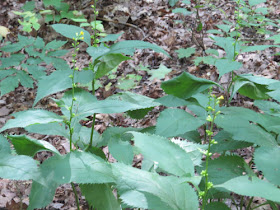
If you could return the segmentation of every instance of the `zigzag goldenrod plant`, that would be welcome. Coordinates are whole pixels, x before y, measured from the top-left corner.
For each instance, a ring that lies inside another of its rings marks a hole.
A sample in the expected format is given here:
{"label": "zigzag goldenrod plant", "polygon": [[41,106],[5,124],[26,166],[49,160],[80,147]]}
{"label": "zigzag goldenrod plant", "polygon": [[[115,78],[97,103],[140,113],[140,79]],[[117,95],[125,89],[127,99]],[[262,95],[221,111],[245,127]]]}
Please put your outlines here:
{"label": "zigzag goldenrod plant", "polygon": [[[238,208],[254,209],[252,202],[255,197],[263,197],[266,201],[260,205],[269,205],[275,210],[280,202],[279,164],[280,160],[280,107],[280,81],[249,75],[235,75],[232,95],[237,92],[252,99],[262,113],[240,107],[222,106],[223,97],[214,95],[215,88],[222,88],[219,84],[213,81],[196,77],[186,72],[167,81],[162,82],[161,87],[165,93],[163,97],[156,99],[130,92],[121,92],[99,101],[93,93],[82,87],[91,82],[93,89],[96,81],[113,70],[123,61],[132,59],[126,55],[132,55],[137,48],[148,48],[169,57],[168,53],[156,45],[147,42],[134,40],[121,41],[109,46],[103,43],[94,42],[87,30],[73,25],[55,24],[51,27],[57,32],[70,39],[74,37],[72,61],[73,65],[72,70],[60,57],[69,51],[59,49],[66,41],[53,41],[47,44],[40,38],[31,38],[19,36],[19,42],[6,44],[1,50],[12,55],[8,58],[1,58],[0,75],[1,95],[10,92],[20,83],[26,87],[33,87],[33,82],[37,81],[38,89],[32,109],[15,113],[0,130],[0,177],[13,180],[32,180],[32,188],[29,197],[29,209],[44,208],[52,201],[57,187],[63,184],[71,183],[76,198],[77,208],[79,208],[79,196],[75,189],[78,184],[90,207],[97,209],[117,209],[135,208],[163,210],[229,209],[227,198],[235,201],[234,194],[250,198],[249,203],[239,202]],[[125,113],[132,118],[141,119],[154,108],[159,106],[165,107],[160,113],[155,126],[146,128],[120,127],[109,127],[101,134],[94,132],[94,116],[92,128],[81,125],[80,121],[99,113]],[[224,58],[218,58],[212,49],[213,55],[196,59],[215,63],[221,75],[233,71],[241,64],[233,59],[237,50],[243,52],[253,50],[253,46],[232,45],[236,40],[232,37],[217,37],[213,38],[218,46],[223,47],[227,54]],[[23,127],[27,132],[45,135],[56,135],[64,137],[70,141],[70,152],[63,155],[48,142],[25,135],[9,135],[9,129]],[[45,110],[36,108],[37,103],[44,98],[61,91],[65,91],[61,100],[54,99],[60,108],[61,115]],[[87,52],[91,57],[91,63],[83,69],[78,69],[76,63],[80,42],[87,44]],[[253,148],[253,163],[257,170],[251,170],[252,164],[247,162],[234,151],[248,147]],[[40,151],[48,151],[54,154],[41,164],[32,158]],[[57,70],[46,76],[45,69],[37,68],[43,62],[54,65]],[[144,157],[140,168],[132,167],[134,156],[140,154]],[[108,147],[110,154],[116,159],[116,163],[108,162],[102,150],[104,146]],[[24,48],[28,55],[27,59],[16,52]],[[205,138],[201,140],[200,127],[205,127]],[[116,39],[119,35],[109,36],[108,40]],[[187,106],[189,112],[179,108]],[[17,65],[21,70],[12,68]],[[267,46],[256,46],[263,49]],[[260,171],[263,177],[257,176]],[[279,47],[276,42],[274,47]]]}

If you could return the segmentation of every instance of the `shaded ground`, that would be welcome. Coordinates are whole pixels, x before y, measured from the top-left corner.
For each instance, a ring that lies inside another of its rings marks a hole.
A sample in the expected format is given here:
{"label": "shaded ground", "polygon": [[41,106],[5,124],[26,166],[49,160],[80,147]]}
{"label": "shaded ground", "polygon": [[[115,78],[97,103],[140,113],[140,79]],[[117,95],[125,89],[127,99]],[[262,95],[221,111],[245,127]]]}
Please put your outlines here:
{"label": "shaded ground", "polygon": [[[146,72],[137,70],[140,64],[155,69],[162,64],[173,70],[165,77],[165,81],[185,71],[200,77],[217,81],[218,74],[215,68],[204,64],[196,66],[191,61],[193,57],[186,59],[179,59],[175,51],[181,48],[194,47],[198,49],[194,56],[200,56],[204,53],[196,40],[200,41],[200,35],[191,33],[196,20],[195,16],[184,16],[173,13],[165,0],[139,0],[135,1],[123,0],[114,0],[98,2],[99,18],[102,19],[107,33],[117,33],[124,32],[120,40],[142,40],[157,44],[167,51],[171,55],[171,59],[149,50],[138,50],[133,59],[122,63],[118,69],[118,78],[134,72],[142,76],[142,81],[132,90],[153,98],[161,97],[163,93],[160,87],[161,80],[147,80],[148,76]],[[238,73],[252,73],[274,79],[279,79],[280,68],[277,62],[279,58],[271,56],[277,51],[271,48],[259,53],[250,53],[239,55],[238,60],[243,62],[243,67]],[[30,191],[31,182],[0,180],[0,207],[8,209],[15,209],[26,208],[28,204],[28,195]],[[8,120],[11,113],[28,109],[32,106],[37,89],[27,89],[20,86],[15,91],[0,97],[0,128]],[[125,117],[121,114],[107,115],[98,115],[95,129],[101,133],[111,124],[118,126],[146,127],[154,125],[160,108],[156,108],[141,120],[133,120]],[[220,23],[227,18],[232,22],[234,9],[232,2],[226,1],[211,1],[218,9],[201,9],[200,16],[206,30],[215,28],[214,25]],[[13,15],[12,10],[20,10],[26,0],[8,0],[0,2],[0,25],[10,28],[11,34],[6,38],[12,42],[16,41],[16,37],[21,28],[17,20],[19,16]],[[75,199],[70,185],[63,185],[57,189],[54,201],[45,209],[75,209]],[[64,139],[57,136],[32,135],[35,137],[52,143],[62,154],[68,153],[69,143]],[[117,79],[110,81],[112,85],[109,89],[104,87],[108,82],[108,77],[101,80],[103,86],[97,90],[96,94],[99,99],[103,99],[121,90],[116,87]],[[89,19],[93,20],[92,11],[90,7],[91,1],[83,1],[79,4],[69,0],[69,4],[75,9],[80,9]],[[47,42],[56,38],[57,34],[52,32],[46,24],[39,31],[37,35],[43,37]],[[237,94],[232,103],[236,105],[252,108],[252,101]],[[276,0],[270,0],[268,7],[272,8],[271,18],[278,18],[280,13],[280,7]],[[85,52],[85,47],[81,47],[81,52],[78,57],[78,66],[83,67],[88,63],[89,57]],[[57,106],[49,99],[42,99],[38,106],[56,112]],[[260,36],[251,31],[242,31],[248,36],[254,36],[254,44],[268,44],[264,40],[265,36]],[[248,149],[237,152],[249,162],[252,151]],[[203,41],[206,48],[213,48],[213,41],[205,35]],[[36,160],[43,161],[51,154],[46,152],[42,152],[36,155]],[[219,82],[223,85],[228,85],[229,75],[224,75]],[[82,196],[81,203],[82,210],[88,208]],[[14,129],[12,134],[26,132],[22,129]],[[135,157],[135,164],[141,163],[141,157]],[[175,24],[175,20],[183,20],[185,24]],[[63,94],[59,93],[53,96],[59,98]],[[70,61],[71,56],[64,58]],[[37,1],[38,5],[42,5],[41,1]],[[90,126],[91,122],[84,122]],[[237,203],[239,198],[235,197]],[[226,11],[226,15],[221,10]]]}

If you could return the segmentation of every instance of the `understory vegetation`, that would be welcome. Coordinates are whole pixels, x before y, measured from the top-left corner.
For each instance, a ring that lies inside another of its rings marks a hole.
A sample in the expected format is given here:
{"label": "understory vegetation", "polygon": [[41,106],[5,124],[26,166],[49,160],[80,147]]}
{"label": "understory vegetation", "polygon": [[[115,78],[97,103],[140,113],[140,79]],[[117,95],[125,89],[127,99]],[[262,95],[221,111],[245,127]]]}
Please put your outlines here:
{"label": "understory vegetation", "polygon": [[[132,208],[163,210],[231,209],[228,200],[239,209],[254,209],[258,207],[252,205],[254,197],[259,197],[264,199],[260,206],[266,205],[275,210],[279,208],[280,200],[280,81],[251,74],[242,74],[238,71],[244,66],[240,55],[280,47],[280,19],[268,19],[269,9],[262,6],[267,0],[233,0],[232,5],[235,9],[234,22],[226,20],[209,30],[205,29],[200,13],[202,9],[219,10],[211,0],[200,1],[174,0],[167,2],[173,13],[178,14],[182,18],[173,21],[184,26],[186,17],[195,14],[196,20],[191,31],[196,47],[182,48],[176,51],[179,59],[188,59],[193,66],[206,65],[218,71],[218,80],[214,81],[197,77],[185,70],[160,83],[164,96],[155,99],[137,93],[133,88],[141,85],[142,76],[132,73],[120,78],[116,76],[120,64],[131,59],[137,50],[148,49],[171,58],[168,52],[157,45],[141,40],[125,40],[119,41],[122,34],[106,34],[102,20],[98,19],[99,11],[96,0],[91,7],[94,20],[89,22],[84,15],[70,10],[68,4],[60,0],[56,1],[43,0],[44,10],[37,13],[35,1],[27,1],[22,12],[15,12],[22,27],[23,33],[17,35],[17,42],[12,43],[4,40],[7,35],[5,28],[0,28],[4,44],[1,48],[0,85],[1,96],[10,93],[20,86],[37,89],[32,109],[15,112],[0,130],[0,177],[4,179],[17,180],[32,180],[28,209],[45,208],[52,200],[59,185],[70,183],[76,198],[76,207],[80,210],[78,187],[91,209],[112,210]],[[95,130],[96,114],[125,113],[125,117],[139,120],[151,113],[157,107],[160,112],[155,125],[150,127],[123,127],[112,125],[101,134]],[[31,137],[32,133],[44,135],[62,136],[69,141],[69,152],[63,155],[49,142]],[[109,78],[105,88],[110,88],[113,84],[110,80],[117,80],[117,87],[120,91],[101,101],[96,95],[96,90],[103,85],[101,81],[103,77]],[[164,79],[172,70],[161,64],[156,71],[144,66],[138,66],[139,70],[147,72],[147,80]],[[55,39],[50,42],[44,41],[44,37],[27,35],[32,31],[39,31],[41,18],[60,39]],[[231,102],[237,94],[247,98],[253,103],[255,110],[235,105]],[[82,46],[86,46],[86,52],[91,58],[83,69],[79,67],[77,57]],[[57,108],[56,112],[49,110],[38,108],[38,102],[49,96]],[[243,31],[248,29],[253,30],[255,34],[271,44],[255,44],[252,40],[256,37],[245,37]],[[244,148],[251,148],[253,158],[248,162],[237,152]],[[34,159],[35,154],[46,150],[52,154],[41,163]],[[213,48],[207,48],[204,42],[204,37],[209,37],[214,43]],[[12,135],[13,128],[25,128],[25,134]],[[134,157],[141,154],[142,159],[140,166],[134,167]],[[67,54],[72,57],[70,66],[62,57]],[[104,148],[108,148],[108,152],[116,162],[109,161],[108,154],[104,154]],[[227,84],[221,84],[220,79],[227,74],[228,78]],[[44,66],[50,65],[56,70],[50,73]],[[52,97],[57,92],[63,92],[62,98]],[[235,195],[239,195],[239,202],[235,203]],[[68,24],[60,22],[67,18]]]}

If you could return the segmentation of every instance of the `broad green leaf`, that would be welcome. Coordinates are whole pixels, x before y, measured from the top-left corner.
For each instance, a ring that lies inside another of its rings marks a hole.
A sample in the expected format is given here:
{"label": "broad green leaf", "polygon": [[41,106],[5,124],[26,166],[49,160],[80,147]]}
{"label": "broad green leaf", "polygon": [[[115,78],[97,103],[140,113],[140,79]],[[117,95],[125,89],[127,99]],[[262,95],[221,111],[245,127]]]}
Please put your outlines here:
{"label": "broad green leaf", "polygon": [[8,67],[17,66],[25,59],[25,55],[21,54],[13,54],[9,57],[5,58],[0,58],[0,60],[2,63],[2,65],[0,67],[1,68],[3,69]]}
{"label": "broad green leaf", "polygon": [[[230,60],[234,59],[234,50],[237,52],[239,52],[241,47],[239,43],[236,43],[235,44],[235,39],[230,37],[224,37],[212,36],[211,38],[214,40],[216,45],[224,49],[226,53],[226,57],[229,61]],[[234,45],[236,44],[236,47],[234,48]]]}
{"label": "broad green leaf", "polygon": [[139,129],[130,127],[109,127],[103,132],[102,136],[104,140],[100,146],[105,146],[111,141],[126,141],[130,142],[131,138],[132,138],[132,134],[128,133],[130,131],[139,131]]}
{"label": "broad green leaf", "polygon": [[36,124],[25,127],[25,130],[29,132],[30,133],[38,133],[44,135],[54,135],[63,136],[69,139],[69,131],[65,128],[65,124],[63,123],[53,122],[55,123],[43,124]]}
{"label": "broad green leaf", "polygon": [[19,82],[16,76],[10,76],[6,78],[0,82],[0,84],[1,96],[2,96],[10,92],[15,90],[16,86],[17,88],[19,84]]}
{"label": "broad green leaf", "polygon": [[39,183],[33,180],[32,185],[31,191],[29,197],[29,203],[28,210],[32,210],[36,208],[43,208],[45,207],[52,202],[55,195],[55,189],[60,185],[54,182],[48,182],[50,183],[46,186]]}
{"label": "broad green leaf", "polygon": [[130,111],[125,112],[129,115],[128,116],[134,119],[141,119],[145,117],[148,113],[148,112],[153,110],[153,107],[150,108],[142,109],[141,109]]}
{"label": "broad green leaf", "polygon": [[185,48],[187,49],[179,48],[181,49],[174,51],[178,53],[178,55],[179,59],[183,58],[187,58],[191,56],[191,55],[195,53],[196,49],[194,48]]}
{"label": "broad green leaf", "polygon": [[38,140],[27,137],[29,136],[23,135],[10,135],[6,137],[12,142],[12,143],[18,155],[24,155],[33,157],[37,152],[44,151],[49,151],[54,153],[58,155],[60,155],[60,154],[54,146],[47,142],[42,140]]}
{"label": "broad green leaf", "polygon": [[158,79],[164,79],[166,75],[172,71],[172,69],[167,68],[165,65],[161,64],[158,69],[155,69],[149,70],[146,72],[150,75],[151,75],[149,79],[149,80],[153,81],[151,80]]}
{"label": "broad green leaf", "polygon": [[266,0],[249,0],[249,4],[251,7],[256,5],[262,3],[266,2]]}
{"label": "broad green leaf", "polygon": [[184,16],[189,15],[191,15],[193,13],[189,11],[185,8],[176,8],[172,10],[172,13],[180,13],[184,15]]}
{"label": "broad green leaf", "polygon": [[231,72],[235,70],[239,70],[242,66],[242,63],[236,62],[238,61],[233,61],[229,59],[217,59],[215,63],[215,65],[217,68],[219,72],[219,79],[225,74]]}
{"label": "broad green leaf", "polygon": [[223,130],[222,131],[218,131],[220,132],[214,137],[215,139],[218,143],[214,145],[211,146],[211,152],[214,153],[222,153],[228,151],[234,150],[242,148],[245,148],[253,145],[252,143],[241,141],[237,141],[233,139],[232,138],[232,134],[229,133]]}
{"label": "broad green leaf", "polygon": [[45,46],[45,48],[43,49],[48,50],[52,50],[50,49],[55,50],[61,48],[63,45],[67,43],[67,41],[60,41],[54,40],[50,42]]}
{"label": "broad green leaf", "polygon": [[262,85],[254,83],[250,81],[240,78],[238,78],[238,76],[233,80],[235,80],[234,85],[233,91],[231,97],[231,98],[238,92],[242,95],[249,97],[249,98],[257,100],[266,99],[270,98],[268,94],[266,93],[270,91],[266,86],[267,85]]}
{"label": "broad green leaf", "polygon": [[89,205],[95,209],[117,210],[121,210],[119,202],[117,200],[112,192],[110,185],[106,184],[83,184],[79,186],[81,188],[82,192],[89,204]]}
{"label": "broad green leaf", "polygon": [[175,209],[179,209],[198,210],[198,199],[196,193],[190,185],[186,183],[182,183],[181,180],[176,177],[170,176],[166,177],[160,176],[155,173],[151,173],[122,164],[116,162],[113,166],[113,172],[117,180],[117,188],[120,194],[120,199],[126,204],[132,207],[144,208],[145,209],[166,210]]}
{"label": "broad green leaf", "polygon": [[[68,88],[72,87],[72,81],[70,77],[68,76],[72,75],[72,71],[56,71],[49,76],[47,76],[41,77],[39,81],[38,82],[38,88],[36,97],[33,106],[35,106],[38,102],[38,101],[47,96],[64,90]],[[94,76],[92,71],[83,71],[79,72],[75,71],[75,82],[86,83],[92,81],[93,77]]]}
{"label": "broad green leaf", "polygon": [[205,210],[230,210],[230,209],[225,203],[219,202],[211,202],[205,206]]}
{"label": "broad green leaf", "polygon": [[0,154],[10,154],[11,152],[10,144],[6,138],[2,135],[0,135]]}
{"label": "broad green leaf", "polygon": [[280,164],[279,166],[280,160],[280,150],[279,146],[277,147],[271,148],[265,147],[261,147],[256,149],[254,155],[254,163],[255,163],[258,170],[262,172],[267,180],[276,185],[280,186],[280,179],[279,181],[280,173]]}
{"label": "broad green leaf", "polygon": [[0,133],[1,132],[8,129],[13,128],[20,127],[24,127],[22,128],[35,124],[45,124],[55,122],[62,122],[63,120],[62,116],[60,116],[56,114],[45,110],[35,109],[30,109],[30,110],[18,112],[12,115],[16,119],[11,119],[0,129]]}
{"label": "broad green leaf", "polygon": [[167,137],[171,137],[178,136],[185,133],[196,129],[205,123],[205,121],[199,119],[193,116],[185,111],[181,109],[165,109],[165,110],[161,112],[159,117],[157,120],[156,130],[156,134],[162,136]]}
{"label": "broad green leaf", "polygon": [[265,113],[271,115],[275,116],[280,117],[280,105],[278,103],[269,101],[255,100],[254,102],[254,106],[256,106]]}
{"label": "broad green leaf", "polygon": [[22,8],[25,12],[28,11],[33,11],[35,8],[35,2],[33,1],[27,1]]}
{"label": "broad green leaf", "polygon": [[268,99],[269,97],[268,93],[271,91],[268,86],[274,83],[277,83],[277,81],[272,79],[268,79],[263,77],[255,76],[248,74],[244,74],[246,75],[239,75],[234,78],[235,85],[232,93],[232,97],[237,91],[241,94],[256,100],[263,99]]}
{"label": "broad green leaf", "polygon": [[130,132],[134,137],[134,144],[138,151],[146,158],[153,161],[158,163],[158,167],[169,173],[179,176],[194,176],[194,167],[193,163],[191,159],[184,149],[183,149],[178,145],[172,142],[166,138],[161,137],[156,135],[144,134],[137,132]]}
{"label": "broad green leaf", "polygon": [[[106,114],[115,113],[119,113],[123,112],[149,108],[160,105],[154,101],[155,100],[144,96],[128,92],[117,94],[107,98],[106,100],[90,100],[88,96],[89,93],[84,90],[80,89],[76,89],[75,96],[77,99],[74,104],[74,111],[75,115],[74,119],[78,121],[82,119],[95,113],[108,113]],[[70,90],[65,93],[62,100],[68,107],[71,105],[72,97],[72,91]],[[69,110],[68,114],[64,114],[69,116]],[[87,101],[87,103],[83,102]]]}
{"label": "broad green leaf", "polygon": [[123,32],[116,34],[109,34],[105,37],[100,39],[100,42],[104,42],[115,41],[121,36],[122,36]]}
{"label": "broad green leaf", "polygon": [[18,180],[30,180],[34,178],[39,172],[36,161],[30,157],[22,155],[18,155],[16,156],[9,154],[5,153],[1,153],[0,156],[0,177],[5,179]]}
{"label": "broad green leaf", "polygon": [[124,61],[128,60],[132,58],[130,58],[121,54],[107,54],[101,58],[101,62],[99,64],[96,72],[95,79],[99,79],[101,77],[105,75],[109,72],[115,68],[123,61]]}
{"label": "broad green leaf", "polygon": [[102,44],[98,47],[89,47],[87,48],[87,52],[92,58],[93,62],[98,58],[107,54],[109,54],[110,50],[111,49],[105,46],[103,45],[105,44]]}
{"label": "broad green leaf", "polygon": [[101,158],[93,154],[88,153],[79,151],[75,151],[63,156],[54,156],[44,161],[40,168],[41,172],[41,176],[39,176],[34,180],[46,186],[52,183],[63,184],[72,182],[85,184],[88,183],[93,183],[98,184],[114,182],[115,180],[114,175],[113,177],[111,166]]}
{"label": "broad green leaf", "polygon": [[266,39],[270,40],[274,40],[275,45],[276,44],[280,44],[280,33],[279,35],[275,35]]}
{"label": "broad green leaf", "polygon": [[212,81],[196,77],[188,73],[184,72],[182,74],[174,78],[169,80],[162,83],[161,86],[165,93],[170,94],[183,99],[189,98],[193,95],[197,93],[199,93],[205,90],[214,85],[220,86],[218,84]]}
{"label": "broad green leaf", "polygon": [[[250,175],[254,174],[244,160],[244,159],[238,156],[220,156],[219,158],[212,160],[212,158],[209,162],[208,167],[208,173],[209,181],[210,181],[215,185],[221,184],[227,181],[237,177],[241,176],[245,173]],[[205,163],[203,163],[203,167],[201,168],[197,168],[198,172],[200,172],[205,169]]]}
{"label": "broad green leaf", "polygon": [[159,98],[155,100],[157,102],[167,107],[171,107],[186,106],[190,105],[190,102],[186,100],[176,97],[172,95],[166,95],[164,96]]}
{"label": "broad green leaf", "polygon": [[272,86],[273,84],[269,85],[269,86],[268,88],[272,90],[272,91],[268,93],[268,95],[279,102],[280,102],[280,88],[279,84],[280,85],[279,83],[275,83],[275,85],[277,85],[278,87],[275,86],[275,88],[272,88]]}
{"label": "broad green leaf", "polygon": [[61,2],[61,0],[43,0],[43,3],[45,7],[52,6],[56,6],[56,7],[60,6]]}
{"label": "broad green leaf", "polygon": [[76,38],[77,38],[76,32],[79,36],[80,32],[82,32],[84,33],[83,38],[84,36],[84,40],[83,41],[87,43],[90,47],[91,43],[91,38],[89,32],[84,29],[77,26],[64,24],[55,24],[51,27],[58,33],[59,33],[64,36],[71,39]]}
{"label": "broad green leaf", "polygon": [[129,141],[125,141],[117,140],[114,139],[114,140],[109,141],[108,148],[111,155],[119,162],[129,165],[131,165],[134,157],[133,150],[132,146]]}
{"label": "broad green leaf", "polygon": [[228,190],[241,195],[247,196],[260,197],[276,202],[280,202],[280,191],[277,187],[270,183],[253,176],[254,177],[246,176],[241,176],[234,178],[222,184],[217,185],[214,187],[222,187]]}
{"label": "broad green leaf", "polygon": [[223,24],[220,24],[216,25],[218,28],[222,30],[226,33],[228,33],[230,30],[232,26],[230,25]]}
{"label": "broad green leaf", "polygon": [[201,149],[207,149],[207,145],[196,144],[196,143],[185,141],[181,141],[178,139],[172,139],[171,141],[176,144],[178,145],[186,151],[190,157],[194,165],[195,166],[199,166],[201,164],[202,160],[202,156]]}
{"label": "broad green leaf", "polygon": [[220,109],[222,114],[217,117],[215,121],[218,127],[222,128],[227,132],[231,134],[234,140],[243,141],[254,143],[261,146],[276,146],[277,144],[274,137],[259,126],[250,122],[255,122],[260,124],[267,129],[272,125],[267,126],[270,120],[274,120],[274,118],[267,119],[264,115],[257,113],[251,110],[240,107],[224,107]]}

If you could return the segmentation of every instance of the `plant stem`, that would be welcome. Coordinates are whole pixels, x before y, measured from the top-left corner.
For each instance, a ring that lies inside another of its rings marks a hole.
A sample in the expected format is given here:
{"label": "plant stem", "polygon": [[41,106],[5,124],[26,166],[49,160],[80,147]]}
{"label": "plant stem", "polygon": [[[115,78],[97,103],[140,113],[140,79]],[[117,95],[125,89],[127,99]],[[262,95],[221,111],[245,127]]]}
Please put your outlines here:
{"label": "plant stem", "polygon": [[77,209],[80,210],[79,201],[78,194],[76,190],[75,186],[73,182],[71,182],[71,184],[73,191],[75,195],[76,205],[77,205]]}
{"label": "plant stem", "polygon": [[254,197],[251,197],[251,198],[246,208],[246,210],[249,210]]}

